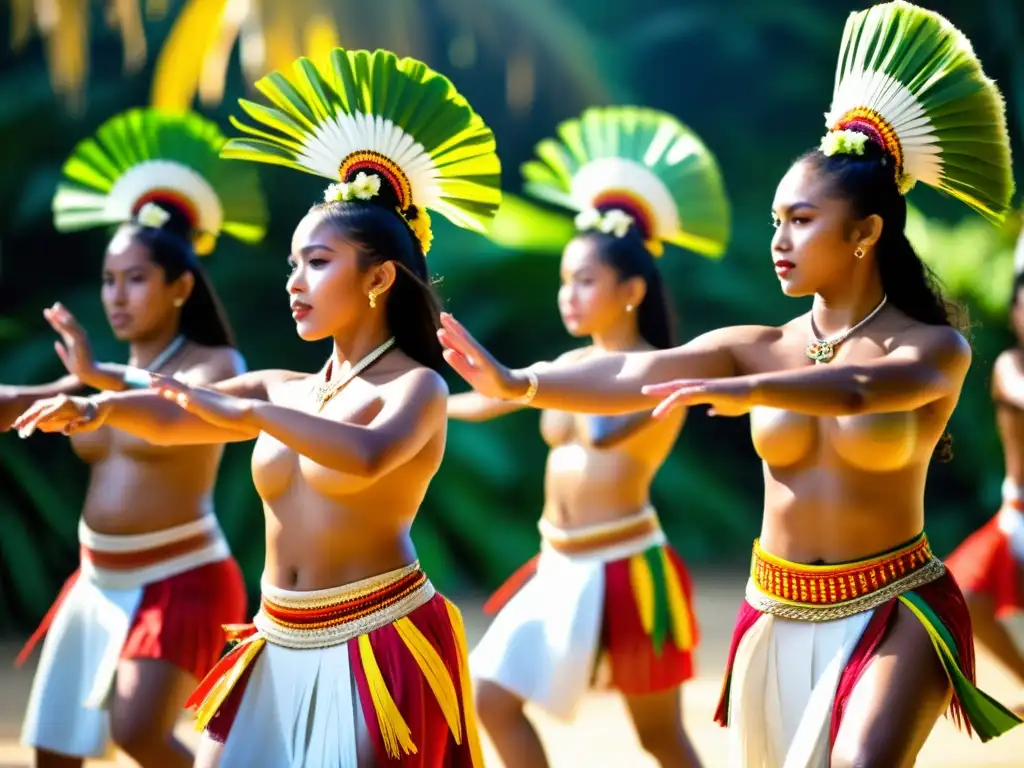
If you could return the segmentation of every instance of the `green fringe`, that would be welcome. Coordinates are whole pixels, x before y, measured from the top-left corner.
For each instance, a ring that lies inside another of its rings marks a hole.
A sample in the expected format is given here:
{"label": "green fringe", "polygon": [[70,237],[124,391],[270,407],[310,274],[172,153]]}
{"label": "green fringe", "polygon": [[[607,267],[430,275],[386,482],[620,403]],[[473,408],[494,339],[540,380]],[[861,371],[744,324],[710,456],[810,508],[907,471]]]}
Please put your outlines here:
{"label": "green fringe", "polygon": [[899,597],[900,601],[907,605],[922,622],[932,641],[954,690],[954,694],[971,726],[977,733],[983,743],[1005,733],[1020,724],[1022,720],[1000,703],[977,687],[966,677],[961,669],[956,643],[949,631],[926,602],[916,592],[908,592]]}

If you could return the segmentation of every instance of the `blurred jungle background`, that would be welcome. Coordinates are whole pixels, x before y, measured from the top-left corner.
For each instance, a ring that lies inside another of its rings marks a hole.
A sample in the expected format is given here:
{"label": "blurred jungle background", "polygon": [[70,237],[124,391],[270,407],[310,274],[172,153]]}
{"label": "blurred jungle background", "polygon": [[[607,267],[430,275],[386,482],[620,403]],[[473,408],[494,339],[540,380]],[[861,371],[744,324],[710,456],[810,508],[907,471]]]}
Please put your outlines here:
{"label": "blurred jungle background", "polygon": [[[97,296],[105,232],[59,237],[51,225],[50,202],[64,160],[75,143],[115,112],[155,100],[177,108],[191,105],[224,125],[256,75],[334,41],[351,48],[384,48],[419,57],[450,77],[496,132],[505,190],[520,192],[519,166],[556,124],[592,104],[642,104],[672,112],[697,130],[720,159],[735,215],[731,247],[719,262],[670,248],[661,262],[674,297],[684,339],[727,323],[781,323],[809,305],[782,297],[769,259],[770,205],[776,183],[794,157],[819,141],[845,15],[868,5],[867,0],[631,0],[189,0],[2,0],[0,37],[0,103],[0,383],[44,383],[63,373],[42,308],[60,299],[89,327],[98,359],[122,361],[127,353],[109,333]],[[951,464],[933,466],[929,486],[929,531],[941,555],[996,510],[1002,465],[988,392],[991,364],[1011,339],[1006,320],[1019,215],[998,230],[920,185],[912,194],[911,238],[954,296],[968,305],[973,322],[974,364],[951,426],[957,455]],[[463,594],[493,588],[536,550],[545,452],[534,411],[483,424],[451,424],[446,457],[413,531],[421,559],[440,589]],[[60,436],[38,436],[26,441],[0,434],[0,633],[26,630],[43,614],[77,560],[76,525],[88,473]],[[524,236],[521,249],[505,249],[435,219],[435,244],[429,259],[449,307],[504,361],[515,366],[553,357],[571,346],[555,308],[559,251],[546,236]],[[655,485],[654,500],[671,539],[695,568],[744,568],[760,514],[762,479],[744,419],[711,419],[695,411]],[[304,344],[296,337],[283,290],[291,228],[322,192],[325,181],[282,169],[260,168],[273,214],[266,242],[252,249],[224,238],[206,264],[229,312],[249,366],[316,370],[330,351],[328,344]],[[1016,156],[1024,155],[1024,9],[1017,0],[925,0],[968,34],[986,69],[1006,93]],[[263,520],[250,477],[250,445],[229,446],[217,487],[217,510],[255,596],[263,557]],[[451,375],[453,392],[465,386]]]}

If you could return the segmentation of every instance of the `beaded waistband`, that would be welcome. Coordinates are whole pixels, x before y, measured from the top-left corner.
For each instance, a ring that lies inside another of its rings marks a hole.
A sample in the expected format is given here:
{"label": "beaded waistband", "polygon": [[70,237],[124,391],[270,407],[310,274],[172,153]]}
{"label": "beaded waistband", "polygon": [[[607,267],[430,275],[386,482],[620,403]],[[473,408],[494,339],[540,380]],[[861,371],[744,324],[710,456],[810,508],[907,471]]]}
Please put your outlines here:
{"label": "beaded waistband", "polygon": [[263,584],[261,607],[253,621],[261,635],[273,644],[296,649],[323,648],[339,644],[393,623],[428,602],[436,592],[417,561],[403,568],[338,588],[308,592],[294,592]]}
{"label": "beaded waistband", "polygon": [[761,612],[799,620],[822,621],[848,617],[876,607],[899,595],[935,580],[945,574],[945,565],[933,555],[924,533],[898,550],[860,561],[837,565],[812,566],[790,562],[764,552],[756,539],[753,548],[750,577],[746,591],[746,601]]}

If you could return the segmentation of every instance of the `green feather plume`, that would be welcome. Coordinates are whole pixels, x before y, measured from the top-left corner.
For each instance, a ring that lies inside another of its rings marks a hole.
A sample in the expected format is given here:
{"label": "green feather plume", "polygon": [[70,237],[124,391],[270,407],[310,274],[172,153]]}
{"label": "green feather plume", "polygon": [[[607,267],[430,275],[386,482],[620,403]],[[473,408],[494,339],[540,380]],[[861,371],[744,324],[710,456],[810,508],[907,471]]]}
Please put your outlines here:
{"label": "green feather plume", "polygon": [[564,122],[557,128],[559,139],[546,139],[536,146],[537,159],[524,163],[525,190],[535,197],[578,212],[597,207],[615,207],[617,202],[632,198],[645,212],[649,241],[668,242],[713,258],[724,254],[730,235],[730,210],[721,173],[715,157],[692,130],[671,115],[651,109],[625,106],[587,109],[580,118]]}
{"label": "green feather plume", "polygon": [[222,157],[281,165],[340,182],[349,182],[357,170],[368,170],[364,164],[342,165],[356,153],[378,153],[399,168],[410,186],[407,204],[436,211],[458,225],[484,233],[501,202],[500,167],[493,134],[447,78],[412,58],[400,59],[389,51],[350,51],[334,48],[326,65],[318,68],[310,59],[298,58],[289,77],[277,71],[257,81],[256,87],[273,106],[240,100],[241,107],[256,126],[232,119],[233,124],[249,137],[229,140]]}
{"label": "green feather plume", "polygon": [[897,180],[905,192],[918,181],[944,191],[993,221],[1000,222],[1008,211],[1013,192],[1010,149],[1004,101],[995,83],[985,75],[968,39],[943,16],[900,0],[851,14],[846,23],[838,62],[832,105],[825,122],[829,131],[856,130],[884,139],[881,143],[897,158]]}
{"label": "green feather plume", "polygon": [[197,218],[193,223],[198,233],[215,238],[223,231],[244,242],[258,242],[265,233],[269,216],[255,169],[223,162],[219,154],[226,140],[216,124],[193,113],[173,114],[151,109],[131,109],[104,122],[94,135],[81,141],[63,166],[65,181],[59,185],[52,203],[55,227],[60,231],[70,231],[130,221],[146,199],[178,201]]}

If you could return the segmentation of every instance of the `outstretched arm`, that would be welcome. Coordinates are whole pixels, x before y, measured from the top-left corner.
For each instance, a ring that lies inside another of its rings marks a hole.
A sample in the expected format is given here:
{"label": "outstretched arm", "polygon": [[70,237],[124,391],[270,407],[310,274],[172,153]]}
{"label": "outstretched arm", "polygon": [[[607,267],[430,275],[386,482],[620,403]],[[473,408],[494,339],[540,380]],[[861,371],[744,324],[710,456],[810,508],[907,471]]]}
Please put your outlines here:
{"label": "outstretched arm", "polygon": [[345,423],[297,409],[256,400],[230,397],[207,390],[197,389],[169,379],[159,383],[162,393],[181,407],[205,420],[234,427],[249,434],[267,433],[302,455],[323,466],[360,477],[374,479],[387,474],[416,455],[445,424],[446,384],[434,371],[418,369],[404,375],[392,385],[386,399],[368,404],[367,415],[374,413],[367,424]]}
{"label": "outstretched arm", "polygon": [[753,326],[741,326],[711,331],[680,347],[664,350],[599,355],[575,362],[537,364],[526,369],[512,371],[500,364],[451,315],[443,314],[439,338],[445,348],[444,355],[449,364],[481,394],[499,399],[518,400],[535,408],[610,415],[634,413],[650,409],[658,400],[643,393],[641,387],[684,376],[706,379],[733,376],[742,371],[736,353],[738,348],[755,340],[766,330]]}
{"label": "outstretched arm", "polygon": [[901,345],[882,358],[865,363],[831,364],[739,377],[717,381],[682,380],[645,388],[648,394],[665,398],[655,411],[658,416],[677,406],[708,404],[717,415],[740,415],[755,406],[765,406],[816,416],[836,416],[869,413],[910,412],[940,400],[958,397],[971,361],[970,346],[955,329],[943,326],[930,326],[910,332]]}
{"label": "outstretched arm", "polygon": [[62,395],[70,395],[80,391],[85,387],[74,375],[68,375],[48,384],[28,386],[0,386],[0,432],[9,430],[16,418],[35,402],[42,399],[56,397]]}
{"label": "outstretched arm", "polygon": [[527,407],[515,401],[486,397],[474,391],[451,395],[447,399],[447,415],[449,419],[472,422],[482,422],[521,410]]}
{"label": "outstretched arm", "polygon": [[382,477],[416,456],[446,422],[447,387],[439,375],[427,369],[418,369],[404,375],[383,403],[379,413],[366,425],[339,422],[310,413],[268,403],[256,403],[252,409],[249,423],[320,465],[348,474],[370,479]]}
{"label": "outstretched arm", "polygon": [[[155,389],[124,392],[104,392],[89,398],[56,398],[38,402],[17,420],[15,426],[26,435],[36,428],[46,432],[62,431],[69,432],[90,431],[107,424],[157,445],[209,444],[241,441],[254,438],[258,433],[231,422],[213,423],[181,409]],[[184,381],[210,385],[210,392],[222,392],[238,399],[265,398],[268,383],[287,374],[280,371],[261,371],[235,375],[244,364],[236,352],[226,349],[211,355],[208,359],[186,372],[178,374]]]}

